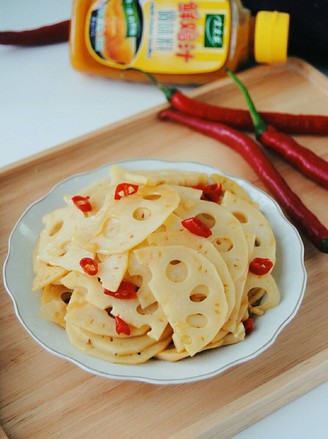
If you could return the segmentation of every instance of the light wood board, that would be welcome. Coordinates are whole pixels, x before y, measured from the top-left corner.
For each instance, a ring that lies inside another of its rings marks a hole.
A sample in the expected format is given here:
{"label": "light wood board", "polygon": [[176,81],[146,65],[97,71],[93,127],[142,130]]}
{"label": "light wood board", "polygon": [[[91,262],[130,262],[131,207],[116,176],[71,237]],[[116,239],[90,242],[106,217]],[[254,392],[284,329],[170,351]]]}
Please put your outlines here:
{"label": "light wood board", "polygon": [[[1,316],[0,339],[1,353],[0,424],[8,437],[29,439],[78,438],[190,438],[229,437],[312,388],[328,379],[328,278],[328,255],[320,253],[304,238],[308,285],[303,303],[297,315],[279,336],[274,345],[254,360],[233,368],[214,378],[190,384],[162,386],[141,383],[109,380],[86,373],[75,366],[45,351],[31,339],[16,318],[11,300],[2,286],[0,308]],[[2,169],[0,177],[1,211],[0,215],[1,263],[6,257],[8,235],[20,215],[30,203],[44,194],[55,184],[70,175],[92,169],[115,160],[147,157],[178,160],[191,160],[209,164],[235,176],[247,179],[258,186],[264,188],[247,163],[234,152],[215,141],[173,123],[159,121],[156,116],[163,105]],[[259,109],[266,110],[328,114],[328,79],[301,60],[291,59],[286,65],[257,67],[243,72],[240,77],[248,87]],[[271,158],[291,186],[324,224],[328,225],[327,192],[304,177],[271,153]],[[228,77],[195,89],[190,95],[209,102],[245,108],[243,98]],[[299,136],[298,140],[328,160],[327,138]]]}

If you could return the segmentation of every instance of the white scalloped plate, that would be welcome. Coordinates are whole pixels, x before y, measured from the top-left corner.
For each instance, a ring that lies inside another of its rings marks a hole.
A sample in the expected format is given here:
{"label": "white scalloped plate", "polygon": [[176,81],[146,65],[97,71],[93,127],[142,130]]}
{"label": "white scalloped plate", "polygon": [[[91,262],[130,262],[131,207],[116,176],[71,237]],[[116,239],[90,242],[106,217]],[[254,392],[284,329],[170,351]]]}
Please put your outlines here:
{"label": "white scalloped plate", "polygon": [[[31,289],[33,276],[32,265],[32,253],[42,226],[41,218],[48,212],[64,205],[63,194],[73,194],[97,180],[106,176],[112,163],[93,171],[73,176],[56,185],[48,194],[33,203],[23,214],[15,226],[9,238],[9,249],[3,270],[5,286],[13,301],[17,318],[32,337],[45,349],[51,353],[73,363],[84,370],[97,375],[112,379],[141,381],[156,384],[172,384],[193,382],[213,377],[232,367],[254,358],[270,347],[274,342],[278,335],[297,313],[305,292],[307,276],[304,265],[304,248],[300,237],[296,229],[285,217],[277,203],[263,191],[245,181],[229,176],[238,182],[260,206],[262,211],[270,221],[277,241],[277,263],[273,273],[282,295],[281,302],[276,308],[270,310],[262,317],[256,320],[256,330],[241,343],[209,351],[175,363],[153,360],[141,365],[126,365],[114,364],[96,359],[83,353],[70,344],[64,330],[54,324],[39,317],[40,296]],[[149,159],[125,161],[114,163],[128,169],[172,169],[189,170],[208,173],[223,173],[209,166],[192,162],[173,162]]]}

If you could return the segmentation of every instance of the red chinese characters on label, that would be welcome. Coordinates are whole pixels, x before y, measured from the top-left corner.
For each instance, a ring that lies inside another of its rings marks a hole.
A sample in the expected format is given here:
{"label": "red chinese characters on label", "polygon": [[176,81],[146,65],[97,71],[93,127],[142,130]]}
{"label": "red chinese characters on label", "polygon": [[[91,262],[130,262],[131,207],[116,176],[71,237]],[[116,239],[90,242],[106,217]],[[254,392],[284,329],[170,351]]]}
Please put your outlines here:
{"label": "red chinese characters on label", "polygon": [[178,32],[177,37],[178,42],[176,56],[184,58],[185,62],[187,62],[194,57],[193,52],[195,47],[194,43],[197,39],[199,35],[197,31],[197,19],[199,18],[198,7],[197,3],[191,1],[187,3],[179,3],[179,8],[178,12],[179,20],[179,28]]}

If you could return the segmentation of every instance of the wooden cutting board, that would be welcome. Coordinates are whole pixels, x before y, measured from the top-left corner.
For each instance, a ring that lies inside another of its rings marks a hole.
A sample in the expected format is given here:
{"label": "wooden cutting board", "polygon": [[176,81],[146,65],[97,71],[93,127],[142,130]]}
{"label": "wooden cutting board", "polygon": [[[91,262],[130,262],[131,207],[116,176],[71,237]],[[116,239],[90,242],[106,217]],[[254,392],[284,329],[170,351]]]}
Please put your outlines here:
{"label": "wooden cutting board", "polygon": [[[47,352],[32,340],[16,319],[12,302],[3,287],[0,295],[1,319],[1,404],[0,423],[7,436],[15,438],[123,438],[186,438],[229,437],[312,388],[328,379],[328,298],[327,289],[328,255],[320,253],[304,238],[308,285],[303,303],[295,319],[285,328],[272,347],[255,359],[233,368],[214,378],[190,384],[162,386],[141,383],[109,380],[86,373],[75,366]],[[57,182],[73,174],[92,169],[115,160],[147,157],[178,160],[190,159],[209,164],[235,176],[247,179],[259,187],[263,187],[247,163],[235,153],[217,142],[175,124],[157,120],[157,114],[166,104],[62,145],[3,169],[0,176],[1,210],[1,263],[6,257],[8,236],[17,219],[29,204],[44,194]],[[328,114],[328,79],[303,61],[291,59],[287,64],[273,67],[261,66],[243,72],[240,77],[248,87],[259,109],[266,110]],[[272,154],[272,160],[293,188],[324,224],[328,225],[327,192],[305,178]],[[238,107],[245,107],[242,97],[230,79],[224,79],[193,90],[191,95],[208,102]],[[327,138],[299,136],[298,140],[328,160]]]}

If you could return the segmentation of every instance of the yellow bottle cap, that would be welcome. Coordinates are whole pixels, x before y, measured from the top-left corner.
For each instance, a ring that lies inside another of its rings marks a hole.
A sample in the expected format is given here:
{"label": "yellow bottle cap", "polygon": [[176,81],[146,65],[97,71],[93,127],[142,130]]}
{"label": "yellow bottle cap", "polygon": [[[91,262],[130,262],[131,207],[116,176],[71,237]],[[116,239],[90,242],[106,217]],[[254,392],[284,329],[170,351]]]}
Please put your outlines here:
{"label": "yellow bottle cap", "polygon": [[288,37],[289,31],[289,14],[275,11],[272,12],[268,11],[261,11],[256,15],[255,30],[255,42],[254,53],[256,61],[260,63],[278,63],[285,62],[287,58]]}

